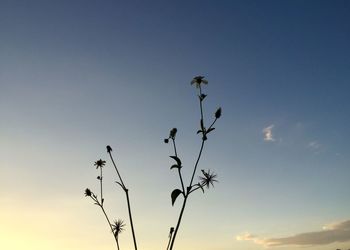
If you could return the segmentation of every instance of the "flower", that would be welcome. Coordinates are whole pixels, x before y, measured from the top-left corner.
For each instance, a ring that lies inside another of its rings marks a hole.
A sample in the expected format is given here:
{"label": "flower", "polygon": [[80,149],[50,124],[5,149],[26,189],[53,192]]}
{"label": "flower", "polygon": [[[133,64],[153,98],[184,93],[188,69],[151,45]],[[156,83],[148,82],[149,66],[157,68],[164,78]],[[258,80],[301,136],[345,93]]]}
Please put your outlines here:
{"label": "flower", "polygon": [[208,81],[204,79],[206,77],[202,76],[197,76],[193,78],[191,82],[191,85],[195,84],[197,89],[198,88],[199,88],[202,83],[204,84],[208,84]]}
{"label": "flower", "polygon": [[222,111],[221,106],[220,109],[219,107],[215,113],[215,118],[217,119],[221,117]]}
{"label": "flower", "polygon": [[110,145],[107,145],[106,148],[108,153],[112,152],[112,149]]}
{"label": "flower", "polygon": [[96,166],[96,169],[100,167],[101,169],[106,163],[107,162],[101,159],[100,159],[94,163],[94,166]]}
{"label": "flower", "polygon": [[113,225],[112,223],[112,228],[114,236],[117,238],[120,232],[121,233],[123,231],[124,231],[125,224],[124,224],[123,220],[119,219],[117,220],[115,220]]}
{"label": "flower", "polygon": [[217,177],[218,176],[214,173],[211,173],[209,169],[207,173],[205,170],[201,170],[204,176],[203,178],[203,176],[199,176],[200,182],[200,183],[202,186],[206,186],[208,188],[210,187],[210,183],[214,188],[214,182],[218,182]]}
{"label": "flower", "polygon": [[87,188],[85,190],[85,194],[84,192],[85,196],[89,196],[89,198],[92,194],[91,190]]}

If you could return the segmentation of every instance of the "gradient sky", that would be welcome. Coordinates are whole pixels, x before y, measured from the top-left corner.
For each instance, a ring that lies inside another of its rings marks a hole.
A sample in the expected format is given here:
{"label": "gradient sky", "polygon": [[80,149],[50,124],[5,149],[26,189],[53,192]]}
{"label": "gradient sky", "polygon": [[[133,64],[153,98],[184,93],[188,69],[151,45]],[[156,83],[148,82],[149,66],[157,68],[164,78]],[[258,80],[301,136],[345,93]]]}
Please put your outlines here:
{"label": "gradient sky", "polygon": [[[178,128],[177,142],[187,181],[200,145],[200,139],[197,135],[199,113],[195,87],[190,86],[191,77],[204,74],[210,83],[203,89],[208,95],[205,104],[206,117],[212,116],[218,106],[223,106],[223,115],[209,139],[199,169],[212,169],[218,174],[220,183],[203,195],[199,192],[190,198],[175,247],[179,250],[259,250],[271,242],[280,243],[271,249],[295,250],[308,244],[310,250],[350,248],[350,172],[349,143],[350,103],[350,1],[191,1],[92,1],[80,0],[40,1],[0,0],[0,248],[8,250],[69,250],[116,249],[101,212],[82,194],[86,187],[98,191],[97,174],[92,164],[100,158],[108,160],[104,147],[110,143],[130,192],[139,247],[143,250],[165,249],[169,227],[175,224],[180,207],[180,202],[171,207],[170,192],[179,185],[176,174],[170,171],[172,149],[162,142],[173,126]],[[105,169],[105,205],[112,218],[127,219],[124,195],[113,183],[116,177],[109,160]],[[120,237],[122,250],[132,250],[130,227]]]}

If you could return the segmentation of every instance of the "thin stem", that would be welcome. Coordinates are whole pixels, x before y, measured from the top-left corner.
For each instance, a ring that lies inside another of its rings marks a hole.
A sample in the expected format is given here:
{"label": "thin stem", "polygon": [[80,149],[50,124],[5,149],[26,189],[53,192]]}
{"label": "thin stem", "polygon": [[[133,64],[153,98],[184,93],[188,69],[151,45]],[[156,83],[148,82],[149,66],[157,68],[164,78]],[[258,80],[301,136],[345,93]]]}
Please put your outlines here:
{"label": "thin stem", "polygon": [[214,125],[217,120],[217,118],[214,119],[214,120],[207,130],[211,129],[213,125]]}
{"label": "thin stem", "polygon": [[203,138],[202,141],[200,149],[195,165],[194,170],[192,174],[191,180],[189,186],[190,187],[191,187],[193,182],[194,176],[196,172],[196,171],[199,161],[200,160],[204,145],[205,141]]}
{"label": "thin stem", "polygon": [[[96,203],[101,209],[107,221],[113,235],[114,236],[113,231],[112,225],[104,209],[103,205],[99,202],[97,198],[95,198],[92,196],[91,195],[91,199],[95,201]],[[113,237],[115,239],[118,249],[119,250],[119,245],[117,240],[116,237]]]}
{"label": "thin stem", "polygon": [[[191,187],[193,182],[194,176],[196,172],[197,167],[202,153],[205,141],[204,138],[202,138],[202,141],[200,149],[195,165],[194,170],[192,174],[191,180],[189,186],[190,187]],[[202,106],[202,99],[200,99],[200,107],[201,121],[204,125],[203,107]],[[199,93],[200,97],[202,95],[201,86],[199,86]],[[205,136],[204,131],[203,132],[203,137]]]}
{"label": "thin stem", "polygon": [[168,250],[172,239],[172,232],[169,236],[169,239],[168,244],[166,250]]}
{"label": "thin stem", "polygon": [[119,184],[123,187],[122,188],[126,194],[127,204],[128,208],[129,218],[131,226],[133,239],[135,250],[137,250],[136,236],[135,235],[133,222],[132,217],[130,202],[129,197],[128,190],[125,185],[123,181],[115,163],[112,155],[111,152],[108,152],[112,161],[114,167],[116,171],[118,176],[121,183],[117,183]]}
{"label": "thin stem", "polygon": [[[185,193],[185,191],[184,184],[181,172],[181,168],[179,166],[178,171],[179,177],[180,179],[183,192],[184,195]],[[178,157],[177,152],[175,140],[176,139],[172,138],[173,144],[175,155],[177,157]]]}
{"label": "thin stem", "polygon": [[116,237],[117,247],[118,250],[120,250],[119,244],[118,237]]}
{"label": "thin stem", "polygon": [[204,187],[200,184],[198,184],[202,186],[197,186],[196,188],[189,190],[191,191],[187,194],[189,194],[201,188],[202,188]]}
{"label": "thin stem", "polygon": [[188,196],[187,194],[184,199],[182,207],[180,213],[176,227],[172,238],[171,243],[169,250],[172,250],[173,248],[173,247],[177,234],[182,218],[186,204]]}
{"label": "thin stem", "polygon": [[120,180],[123,187],[126,188],[124,184],[120,174],[115,163],[112,155],[111,152],[108,152],[109,154],[114,167]]}
{"label": "thin stem", "polygon": [[[202,103],[202,99],[200,99],[200,107],[201,119],[203,120],[204,119],[203,112]],[[199,96],[203,95],[202,94],[201,86],[199,84]]]}
{"label": "thin stem", "polygon": [[102,167],[100,167],[100,185],[101,199],[101,205],[103,206],[104,199],[103,198],[103,189],[102,180],[103,176],[102,171]]}
{"label": "thin stem", "polygon": [[132,231],[133,239],[135,250],[137,250],[136,236],[135,235],[133,223],[132,218],[131,208],[129,198],[128,189],[125,189],[126,196],[127,200],[128,209],[130,222]]}

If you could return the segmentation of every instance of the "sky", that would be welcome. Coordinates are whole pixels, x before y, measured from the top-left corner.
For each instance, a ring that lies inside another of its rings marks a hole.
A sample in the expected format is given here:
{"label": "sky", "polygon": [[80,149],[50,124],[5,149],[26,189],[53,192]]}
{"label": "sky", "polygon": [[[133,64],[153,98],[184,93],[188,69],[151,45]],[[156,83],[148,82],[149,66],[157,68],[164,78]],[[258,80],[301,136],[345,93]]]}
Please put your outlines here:
{"label": "sky", "polygon": [[99,193],[98,172],[92,164],[100,158],[107,161],[104,170],[104,192],[106,212],[114,219],[120,218],[126,222],[126,230],[120,236],[121,249],[133,250],[131,233],[124,194],[114,182],[117,177],[106,151],[106,145],[112,145],[114,156],[130,194],[139,249],[146,250],[165,249],[170,226],[175,226],[181,206],[180,197],[172,208],[170,193],[179,186],[178,176],[170,167],[173,163],[171,145],[163,142],[172,127],[178,128],[176,140],[185,182],[188,184],[202,138],[196,134],[200,118],[197,89],[189,84],[194,76],[203,75],[210,82],[202,88],[207,96],[204,103],[204,115],[207,123],[213,120],[215,109],[222,106],[222,115],[206,143],[198,169],[210,169],[218,175],[219,183],[204,193],[196,192],[190,195],[174,249],[230,250],[297,249],[323,250],[350,247],[350,172],[349,143],[350,104],[348,98],[350,90],[350,1],[250,1],[209,0],[167,1],[92,1],[72,0],[50,1],[0,0],[0,248],[8,250],[68,250],[117,249],[101,212],[84,193],[85,187]]}

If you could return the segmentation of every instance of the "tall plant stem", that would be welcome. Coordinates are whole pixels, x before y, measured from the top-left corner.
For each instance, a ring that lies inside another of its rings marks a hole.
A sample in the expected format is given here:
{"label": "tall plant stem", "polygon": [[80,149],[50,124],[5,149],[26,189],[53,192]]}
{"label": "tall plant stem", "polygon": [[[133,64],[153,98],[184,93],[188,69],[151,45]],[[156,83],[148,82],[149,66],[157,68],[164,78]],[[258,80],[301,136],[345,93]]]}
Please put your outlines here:
{"label": "tall plant stem", "polygon": [[124,190],[126,194],[128,208],[129,218],[131,226],[133,239],[135,250],[137,250],[136,236],[135,235],[133,223],[131,209],[130,202],[129,198],[128,189],[125,188]]}
{"label": "tall plant stem", "polygon": [[102,171],[102,167],[100,167],[100,186],[101,200],[101,202],[102,206],[104,201],[103,196],[103,189],[102,180],[103,176]]}
{"label": "tall plant stem", "polygon": [[[187,188],[187,192],[183,191],[184,197],[183,204],[180,213],[176,227],[172,238],[171,243],[169,250],[172,250],[174,245],[178,230],[180,226],[183,214],[186,206],[187,200],[191,191],[193,180],[202,154],[205,142],[204,133],[205,133],[203,130],[203,136],[200,149],[194,167],[192,175],[191,180],[188,187]],[[200,109],[201,125],[204,126],[204,120],[203,109],[202,100],[200,97]],[[199,85],[199,96],[203,95],[202,94],[201,88]],[[175,153],[176,155],[176,150],[175,143],[174,144]],[[182,182],[181,174],[180,178]]]}
{"label": "tall plant stem", "polygon": [[182,218],[186,204],[188,196],[187,194],[184,198],[183,204],[181,209],[177,224],[172,238],[169,250],[172,250],[173,248],[174,243],[176,238],[179,227],[181,223]]}
{"label": "tall plant stem", "polygon": [[108,152],[110,156],[111,160],[119,178],[120,182],[121,183],[116,182],[119,184],[120,184],[126,195],[128,209],[130,224],[131,226],[133,239],[134,245],[135,250],[137,250],[137,246],[136,239],[133,222],[132,217],[130,202],[128,190],[125,185],[123,181],[116,165],[112,155],[111,152]]}

